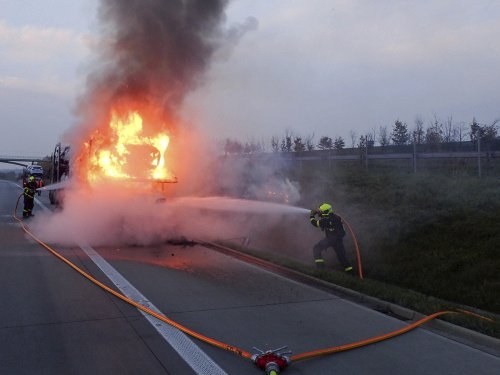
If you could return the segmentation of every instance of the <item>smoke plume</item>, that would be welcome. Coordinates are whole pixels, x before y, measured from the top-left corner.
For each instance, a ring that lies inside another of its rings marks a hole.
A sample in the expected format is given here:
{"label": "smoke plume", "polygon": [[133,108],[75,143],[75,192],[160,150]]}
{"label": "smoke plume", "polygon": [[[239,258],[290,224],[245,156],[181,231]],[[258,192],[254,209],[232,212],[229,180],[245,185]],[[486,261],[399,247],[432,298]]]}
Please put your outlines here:
{"label": "smoke plume", "polygon": [[99,41],[95,45],[94,58],[91,64],[92,70],[88,75],[86,91],[79,101],[76,113],[83,119],[83,123],[73,129],[69,135],[71,142],[76,146],[92,132],[108,120],[110,108],[132,102],[147,106],[153,105],[170,126],[174,123],[176,112],[186,94],[200,83],[213,54],[220,44],[223,33],[221,26],[225,18],[224,9],[228,0],[101,0],[98,11],[99,31]]}

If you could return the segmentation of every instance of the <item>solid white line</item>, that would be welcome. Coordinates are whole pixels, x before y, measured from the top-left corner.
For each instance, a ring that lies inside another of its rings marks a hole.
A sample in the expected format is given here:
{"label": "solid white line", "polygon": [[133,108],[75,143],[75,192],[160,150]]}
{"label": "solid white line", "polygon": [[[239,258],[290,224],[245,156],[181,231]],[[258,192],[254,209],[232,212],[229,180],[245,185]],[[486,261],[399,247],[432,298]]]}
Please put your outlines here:
{"label": "solid white line", "polygon": [[[227,373],[221,368],[184,333],[175,328],[140,310],[141,313],[158,332],[197,374],[208,375],[227,375]],[[131,284],[115,269],[92,248],[89,245],[81,244],[79,246],[124,295],[138,303],[162,315],[160,310]]]}

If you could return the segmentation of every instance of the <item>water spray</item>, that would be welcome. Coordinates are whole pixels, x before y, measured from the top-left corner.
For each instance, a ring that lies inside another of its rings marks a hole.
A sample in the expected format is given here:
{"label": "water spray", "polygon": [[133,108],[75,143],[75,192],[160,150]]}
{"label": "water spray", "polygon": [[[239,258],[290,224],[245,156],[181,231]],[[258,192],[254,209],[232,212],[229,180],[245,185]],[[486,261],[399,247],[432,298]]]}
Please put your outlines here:
{"label": "water spray", "polygon": [[[176,206],[204,209],[217,211],[238,212],[261,214],[275,214],[279,213],[288,214],[309,214],[310,210],[302,207],[292,206],[283,204],[234,198],[213,196],[211,197],[186,197],[170,200],[170,204]],[[340,215],[338,215],[346,226],[351,236],[355,249],[358,273],[358,277],[363,281],[363,272],[362,268],[361,255],[357,239],[351,226],[347,220]]]}
{"label": "water spray", "polygon": [[268,202],[244,199],[223,197],[219,196],[212,196],[210,197],[190,197],[174,198],[169,200],[169,203],[174,206],[178,206],[211,210],[218,211],[237,212],[265,214],[274,213],[304,214],[308,214],[310,210],[300,207],[283,204]]}

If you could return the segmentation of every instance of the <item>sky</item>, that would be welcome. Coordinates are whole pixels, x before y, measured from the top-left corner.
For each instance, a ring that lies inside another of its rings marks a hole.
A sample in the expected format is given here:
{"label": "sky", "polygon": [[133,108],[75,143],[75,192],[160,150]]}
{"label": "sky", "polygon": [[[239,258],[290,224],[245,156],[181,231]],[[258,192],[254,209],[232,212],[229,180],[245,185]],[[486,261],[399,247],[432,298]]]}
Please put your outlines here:
{"label": "sky", "polygon": [[[351,130],[361,135],[385,125],[390,129],[397,118],[412,127],[417,114],[427,123],[437,117],[443,120],[451,116],[456,123],[471,123],[473,116],[481,123],[491,123],[500,116],[500,4],[497,0],[427,0],[415,1],[377,0],[232,0],[226,10],[225,30],[239,33],[216,53],[201,85],[189,94],[180,110],[186,123],[193,123],[214,139],[234,138],[243,141],[263,140],[269,144],[272,136],[282,137],[286,132],[303,137],[314,136],[316,142],[323,136],[348,138]],[[98,0],[0,0],[0,155],[48,155],[68,129],[78,124],[79,119],[74,113],[77,98],[84,92],[86,76],[91,69],[91,53],[97,37],[96,12]]]}

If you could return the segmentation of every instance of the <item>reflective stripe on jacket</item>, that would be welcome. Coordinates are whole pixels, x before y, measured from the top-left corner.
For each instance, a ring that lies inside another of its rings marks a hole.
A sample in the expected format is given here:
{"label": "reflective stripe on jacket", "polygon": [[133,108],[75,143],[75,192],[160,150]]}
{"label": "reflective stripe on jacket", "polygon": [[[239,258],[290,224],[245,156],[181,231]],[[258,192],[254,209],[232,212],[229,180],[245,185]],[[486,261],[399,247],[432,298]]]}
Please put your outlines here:
{"label": "reflective stripe on jacket", "polygon": [[325,231],[326,237],[337,236],[343,237],[345,235],[345,231],[342,222],[341,218],[337,215],[331,213],[327,216],[323,216],[318,219],[311,214],[310,219],[312,225],[319,228],[323,231]]}

